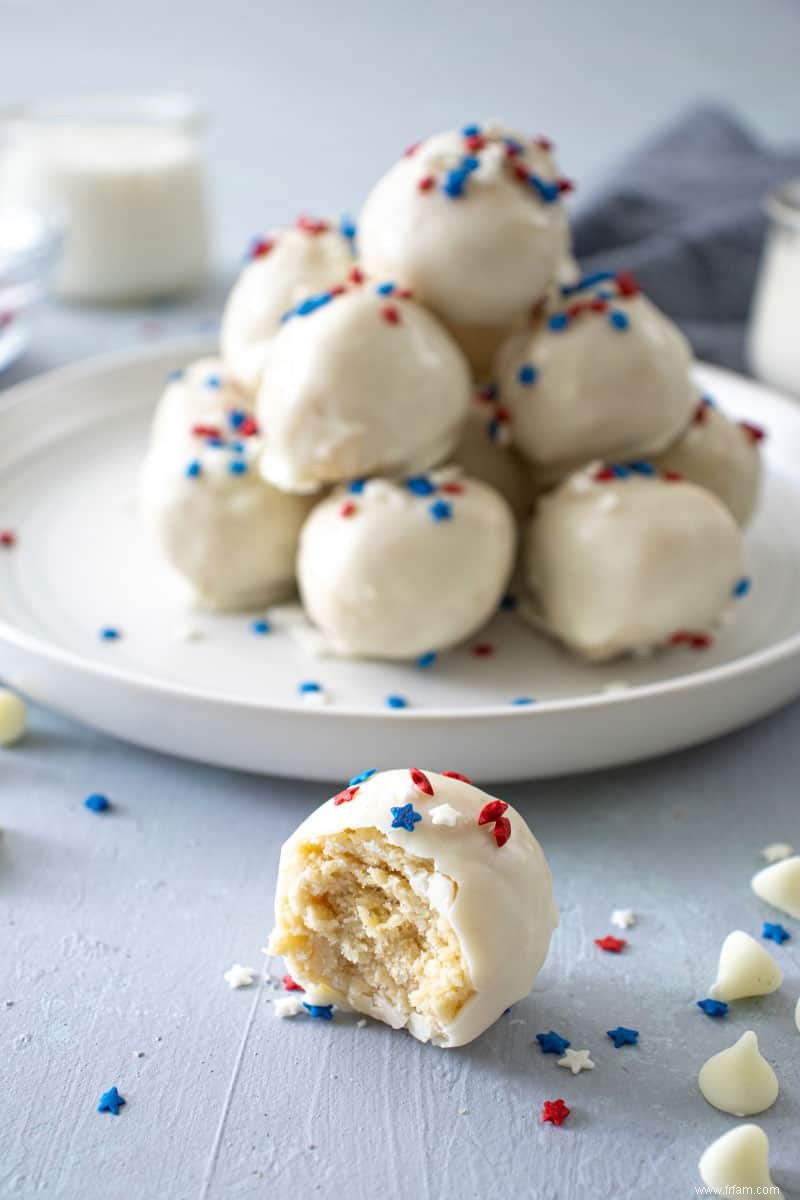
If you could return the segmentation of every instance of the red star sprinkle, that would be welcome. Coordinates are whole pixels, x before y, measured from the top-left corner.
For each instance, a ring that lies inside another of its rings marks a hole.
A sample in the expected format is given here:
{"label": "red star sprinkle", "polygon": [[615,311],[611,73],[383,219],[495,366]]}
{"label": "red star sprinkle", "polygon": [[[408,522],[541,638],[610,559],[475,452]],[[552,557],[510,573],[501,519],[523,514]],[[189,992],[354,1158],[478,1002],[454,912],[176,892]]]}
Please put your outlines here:
{"label": "red star sprinkle", "polygon": [[16,536],[11,530],[2,530],[0,533],[0,546],[6,548],[11,548],[15,546],[16,542]]}
{"label": "red star sprinkle", "polygon": [[551,139],[543,135],[540,135],[533,139],[533,144],[540,149],[546,151],[550,151],[554,149],[554,144]]}
{"label": "red star sprinkle", "polygon": [[288,973],[282,976],[282,982],[286,991],[296,991],[303,992],[304,990]]}
{"label": "red star sprinkle", "polygon": [[663,474],[663,478],[668,482],[681,482],[685,480],[685,476],[680,472],[670,469],[666,469]]}
{"label": "red star sprinkle", "polygon": [[520,154],[520,148],[515,144],[506,144],[505,151],[506,157],[512,159],[516,157]]}
{"label": "red star sprinkle", "polygon": [[708,412],[708,406],[704,400],[699,401],[694,410],[692,420],[694,424],[704,424],[706,420]]}
{"label": "red star sprinkle", "polygon": [[251,258],[254,259],[264,257],[270,253],[274,245],[274,240],[270,239],[258,239],[253,245],[251,249]]}
{"label": "red star sprinkle", "polygon": [[336,297],[345,294],[346,288],[342,285],[337,285],[330,289],[330,297]]}
{"label": "red star sprinkle", "polygon": [[364,279],[364,275],[361,269],[355,267],[351,269],[348,277],[350,281],[356,284],[361,284]]}
{"label": "red star sprinkle", "polygon": [[528,169],[521,163],[513,163],[513,172],[515,176],[519,181],[528,183]]}
{"label": "red star sprinkle", "polygon": [[422,142],[418,141],[408,146],[404,153],[404,157],[411,157],[415,154],[421,143]]}
{"label": "red star sprinkle", "polygon": [[748,421],[739,421],[741,429],[745,432],[752,442],[757,443],[765,439],[766,433],[764,429]]}
{"label": "red star sprinkle", "polygon": [[560,1127],[570,1114],[570,1109],[561,1098],[551,1101],[544,1101],[541,1118],[542,1123],[549,1122]]}
{"label": "red star sprinkle", "polygon": [[423,175],[422,178],[417,181],[417,190],[421,192],[429,192],[436,182],[432,175]]}
{"label": "red star sprinkle", "polygon": [[490,643],[476,643],[471,649],[472,654],[476,657],[488,657],[493,655],[495,651],[495,647]]}
{"label": "red star sprinkle", "polygon": [[401,319],[399,311],[394,305],[384,305],[381,310],[381,316],[385,322],[392,325],[396,325],[400,323]]}
{"label": "red star sprinkle", "polygon": [[686,631],[677,631],[670,636],[669,641],[670,645],[675,645],[688,644],[691,640],[691,634]]}
{"label": "red star sprinkle", "polygon": [[496,821],[492,832],[498,848],[504,846],[511,836],[511,823],[507,817],[502,816]]}
{"label": "red star sprinkle", "polygon": [[464,485],[456,482],[443,483],[440,490],[446,494],[459,495],[464,492]]}
{"label": "red star sprinkle", "polygon": [[259,434],[259,427],[257,422],[252,416],[247,416],[242,421],[236,431],[237,434],[243,437],[250,437]]}
{"label": "red star sprinkle", "polygon": [[486,144],[485,137],[479,134],[465,136],[465,142],[466,148],[472,153],[478,152],[484,148]]}
{"label": "red star sprinkle", "polygon": [[595,944],[601,949],[608,952],[620,953],[628,943],[625,939],[617,938],[612,935],[608,935],[599,939],[594,939]]}
{"label": "red star sprinkle", "polygon": [[194,436],[209,438],[221,438],[222,434],[218,427],[204,424],[197,424],[192,427],[191,432]]}
{"label": "red star sprinkle", "polygon": [[305,215],[301,215],[296,222],[296,228],[301,231],[311,235],[316,236],[325,232],[330,228],[329,222],[325,220],[315,219]]}
{"label": "red star sprinkle", "polygon": [[624,296],[636,296],[641,290],[631,271],[624,271],[617,274],[615,280],[619,295]]}
{"label": "red star sprinkle", "polygon": [[351,501],[347,501],[340,507],[340,516],[344,518],[351,518],[357,511],[357,507],[355,503]]}
{"label": "red star sprinkle", "polygon": [[609,466],[599,468],[593,475],[592,478],[594,482],[609,482],[615,479],[616,477],[613,471]]}
{"label": "red star sprinkle", "polygon": [[589,309],[594,312],[605,312],[608,306],[607,301],[599,298],[589,302]]}
{"label": "red star sprinkle", "polygon": [[573,192],[575,189],[575,185],[573,181],[565,177],[560,177],[556,182],[560,194],[565,194]]}
{"label": "red star sprinkle", "polygon": [[711,634],[701,632],[692,634],[689,641],[690,646],[694,649],[704,649],[708,648],[712,645],[713,639]]}
{"label": "red star sprinkle", "polygon": [[500,819],[508,808],[508,804],[498,799],[494,799],[484,805],[478,817],[478,824],[483,825]]}
{"label": "red star sprinkle", "polygon": [[455,779],[468,784],[473,782],[466,776],[458,772],[446,770],[440,773],[445,777]]}
{"label": "red star sprinkle", "polygon": [[427,776],[420,770],[416,768],[410,768],[409,770],[412,782],[419,791],[430,796],[434,796],[434,790]]}
{"label": "red star sprinkle", "polygon": [[413,293],[412,289],[406,287],[395,289],[394,295],[399,299],[413,299]]}
{"label": "red star sprinkle", "polygon": [[355,785],[342,790],[334,798],[334,805],[339,806],[344,803],[351,802],[355,797],[359,789],[359,785]]}

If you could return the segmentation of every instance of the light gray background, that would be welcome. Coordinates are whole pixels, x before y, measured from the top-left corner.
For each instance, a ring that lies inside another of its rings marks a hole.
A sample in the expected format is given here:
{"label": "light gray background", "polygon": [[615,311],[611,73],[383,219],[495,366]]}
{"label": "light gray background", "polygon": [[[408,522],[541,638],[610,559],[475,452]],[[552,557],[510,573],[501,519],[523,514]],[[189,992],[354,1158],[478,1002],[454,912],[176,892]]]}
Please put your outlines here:
{"label": "light gray background", "polygon": [[[154,1200],[271,1196],[471,1198],[691,1197],[702,1147],[734,1122],[704,1105],[693,1080],[701,1061],[752,1025],[781,1079],[781,1098],[761,1122],[772,1140],[775,1174],[788,1195],[799,1195],[800,1039],[790,1016],[800,988],[799,925],[786,920],[796,939],[775,950],[788,979],[775,997],[740,1004],[725,1022],[707,1020],[692,1003],[707,991],[722,938],[737,925],[758,935],[765,912],[746,886],[761,844],[800,838],[796,791],[800,751],[800,705],[744,733],[663,761],[594,777],[503,789],[528,817],[551,857],[563,918],[535,994],[471,1047],[445,1054],[378,1027],[272,1018],[269,986],[230,993],[221,974],[234,960],[255,965],[269,926],[278,845],[325,789],[204,769],[135,750],[37,712],[27,742],[0,759],[0,1196]],[[186,86],[207,102],[219,235],[219,281],[195,302],[150,313],[52,309],[42,314],[35,345],[2,382],[96,351],[196,329],[216,318],[221,289],[249,235],[304,208],[324,213],[354,208],[370,181],[405,143],[428,131],[491,113],[554,135],[566,171],[591,186],[639,136],[695,98],[729,100],[770,138],[800,136],[800,10],[788,0],[588,4],[334,4],[77,3],[0,0],[0,105],[51,90]],[[549,1027],[592,1049],[597,1069],[573,1079],[529,1043]],[[601,954],[591,940],[609,931],[610,909],[631,904],[642,916],[622,957]],[[538,1124],[541,1102],[560,1095],[574,1110],[563,1129]],[[118,1119],[93,1111],[100,1093],[116,1082],[129,1102]],[[621,1022],[641,1029],[641,1047],[614,1050],[604,1031]],[[116,806],[106,817],[86,813],[81,799],[92,790],[108,791]]]}

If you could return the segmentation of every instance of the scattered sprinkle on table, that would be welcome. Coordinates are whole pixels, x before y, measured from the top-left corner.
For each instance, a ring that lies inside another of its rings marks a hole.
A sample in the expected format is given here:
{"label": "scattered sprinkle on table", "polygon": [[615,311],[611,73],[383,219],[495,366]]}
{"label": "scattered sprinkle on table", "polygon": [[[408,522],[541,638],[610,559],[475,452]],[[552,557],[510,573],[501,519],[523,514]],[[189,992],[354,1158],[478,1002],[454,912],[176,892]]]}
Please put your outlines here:
{"label": "scattered sprinkle on table", "polygon": [[568,1040],[551,1029],[549,1032],[536,1034],[536,1040],[539,1044],[543,1053],[551,1053],[563,1056],[572,1043]]}
{"label": "scattered sprinkle on table", "polygon": [[635,913],[631,908],[623,909],[613,910],[610,919],[612,924],[623,929],[629,928],[635,925],[636,919]]}
{"label": "scattered sprinkle on table", "polygon": [[118,1117],[120,1108],[126,1104],[125,1098],[120,1095],[116,1086],[101,1095],[97,1108],[98,1113],[107,1112]]}
{"label": "scattered sprinkle on table", "polygon": [[779,923],[774,923],[764,922],[762,932],[762,938],[772,940],[780,945],[791,937],[790,933]]}
{"label": "scattered sprinkle on table", "polygon": [[765,859],[768,863],[773,863],[789,857],[794,853],[793,847],[787,843],[771,843],[763,848],[760,852],[761,857]]}
{"label": "scattered sprinkle on table", "polygon": [[415,824],[422,820],[421,814],[415,811],[411,802],[401,806],[394,806],[390,809],[393,819],[390,828],[402,828],[409,832],[413,832]]}
{"label": "scattered sprinkle on table", "polygon": [[392,709],[403,709],[408,707],[408,702],[406,698],[397,694],[391,694],[386,697],[385,702],[386,706]]}
{"label": "scattered sprinkle on table", "polygon": [[121,631],[115,627],[108,626],[100,628],[99,635],[101,640],[109,642],[120,640],[122,636]]}
{"label": "scattered sprinkle on table", "polygon": [[570,1109],[561,1098],[551,1101],[544,1101],[541,1118],[542,1123],[548,1122],[560,1127],[570,1114]]}
{"label": "scattered sprinkle on table", "polygon": [[607,1031],[607,1036],[613,1041],[615,1048],[620,1048],[626,1044],[635,1045],[638,1043],[639,1031],[619,1026],[614,1029]]}
{"label": "scattered sprinkle on table", "polygon": [[603,951],[614,953],[620,953],[628,943],[625,939],[617,938],[612,935],[607,935],[602,938],[594,939],[595,944]]}
{"label": "scattered sprinkle on table", "polygon": [[254,983],[257,972],[255,968],[249,967],[236,963],[224,973],[223,977],[232,989],[236,989],[250,986]]}
{"label": "scattered sprinkle on table", "polygon": [[320,1019],[329,1021],[332,1020],[332,1005],[318,1005],[303,1001],[302,1005],[309,1013],[312,1018]]}
{"label": "scattered sprinkle on table", "polygon": [[84,801],[84,807],[95,813],[100,813],[108,811],[111,807],[110,801],[105,795],[98,793],[94,793],[87,796]]}
{"label": "scattered sprinkle on table", "polygon": [[586,1049],[579,1050],[575,1050],[568,1048],[565,1052],[564,1056],[557,1061],[557,1065],[571,1071],[574,1076],[584,1070],[592,1070],[596,1066],[590,1057],[590,1050]]}
{"label": "scattered sprinkle on table", "polygon": [[263,635],[267,634],[271,631],[271,627],[269,621],[263,618],[255,619],[251,624],[251,631],[257,635]]}
{"label": "scattered sprinkle on table", "polygon": [[711,1017],[720,1017],[725,1016],[728,1012],[728,1004],[722,1001],[707,998],[696,1002],[697,1006],[707,1015]]}
{"label": "scattered sprinkle on table", "polygon": [[281,1019],[292,1018],[302,1013],[304,1006],[302,1001],[297,996],[278,996],[273,1001],[273,1010],[276,1017]]}
{"label": "scattered sprinkle on table", "polygon": [[285,973],[282,978],[282,984],[287,991],[291,991],[304,992],[305,989],[293,979],[291,975]]}

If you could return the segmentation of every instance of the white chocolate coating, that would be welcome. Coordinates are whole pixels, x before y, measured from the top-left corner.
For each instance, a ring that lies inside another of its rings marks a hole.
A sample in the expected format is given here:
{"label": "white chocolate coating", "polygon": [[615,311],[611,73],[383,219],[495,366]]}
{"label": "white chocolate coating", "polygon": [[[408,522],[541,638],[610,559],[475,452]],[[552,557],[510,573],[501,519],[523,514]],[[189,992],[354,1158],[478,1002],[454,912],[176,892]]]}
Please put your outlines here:
{"label": "white chocolate coating", "polygon": [[19,695],[5,688],[0,687],[0,746],[9,746],[22,739],[27,727],[27,708],[25,703]]}
{"label": "white chocolate coating", "polygon": [[752,878],[751,885],[755,894],[768,903],[800,921],[800,855],[795,855],[763,868]]}
{"label": "white chocolate coating", "polygon": [[[359,249],[366,268],[375,275],[395,279],[414,290],[420,300],[469,339],[469,326],[485,332],[508,326],[544,296],[570,246],[564,204],[557,196],[557,170],[548,146],[504,128],[496,122],[483,122],[477,144],[458,130],[436,135],[419,144],[380,179],[367,198],[359,219]],[[535,186],[516,177],[516,168],[543,181],[552,198],[545,200]],[[463,176],[461,193],[453,196],[465,166],[475,168]],[[509,158],[507,145],[517,146],[519,152]]]}
{"label": "white chocolate coating", "polygon": [[[145,517],[171,566],[190,584],[197,605],[215,609],[253,609],[291,595],[294,590],[294,564],[300,529],[311,504],[308,498],[281,493],[262,480],[257,468],[262,439],[255,437],[238,439],[227,430],[224,446],[207,445],[207,439],[186,434],[182,442],[175,439],[154,444],[145,459],[140,477],[140,502]],[[230,468],[240,462],[247,467],[243,474],[234,474]],[[232,446],[242,446],[241,452],[233,451]]]}
{"label": "white chocolate coating", "polygon": [[726,937],[721,950],[716,980],[709,989],[709,996],[724,1002],[773,993],[781,984],[783,977],[782,971],[769,952],[746,932],[738,930],[733,932]]}
{"label": "white chocolate coating", "polygon": [[325,291],[344,279],[352,263],[352,251],[349,241],[338,230],[324,222],[301,221],[296,227],[277,232],[257,244],[255,254],[243,269],[230,293],[223,313],[221,329],[221,353],[232,376],[246,389],[255,393],[260,383],[272,339],[280,328],[281,316],[306,297]]}
{"label": "white chocolate coating", "polygon": [[726,506],[740,525],[745,526],[752,517],[758,501],[762,471],[758,442],[747,428],[731,420],[716,406],[704,399],[699,401],[689,428],[663,452],[653,458],[654,464],[661,470],[677,471],[694,483],[714,493]]}
{"label": "white chocolate coating", "polygon": [[152,444],[170,442],[182,446],[188,434],[195,425],[220,426],[221,422],[227,425],[227,413],[238,411],[252,415],[253,401],[235,382],[219,357],[207,357],[196,361],[172,373],[167,379],[164,390],[157,404],[152,424],[151,436]]}
{"label": "white chocolate coating", "polygon": [[714,1055],[705,1062],[698,1075],[698,1086],[707,1102],[722,1111],[740,1117],[753,1115],[763,1112],[776,1102],[779,1091],[778,1081],[773,1069],[760,1053],[756,1033],[748,1030],[730,1047]]}
{"label": "white chocolate coating", "polygon": [[458,444],[453,453],[453,460],[463,468],[465,474],[486,483],[500,493],[508,503],[517,518],[521,519],[529,513],[535,496],[534,482],[529,468],[508,443],[509,428],[503,408],[486,395],[478,393],[474,398]]}
{"label": "white chocolate coating", "polygon": [[[324,634],[333,652],[348,656],[405,659],[452,646],[481,628],[495,611],[508,582],[513,565],[517,529],[505,500],[483,483],[458,477],[452,468],[419,478],[434,490],[424,496],[413,493],[404,481],[368,480],[359,494],[341,488],[317,505],[302,530],[298,560],[298,581],[306,612]],[[440,507],[451,515],[436,520]]]}
{"label": "white chocolate coating", "polygon": [[378,284],[356,284],[305,315],[297,315],[286,321],[272,343],[269,367],[258,394],[257,411],[268,442],[262,468],[266,478],[286,490],[313,491],[325,484],[372,474],[421,471],[446,458],[454,448],[469,407],[471,391],[468,365],[459,349],[434,316],[408,298],[378,292]]}
{"label": "white chocolate coating", "polygon": [[750,1123],[737,1126],[710,1144],[699,1161],[698,1167],[703,1183],[721,1196],[768,1195],[773,1200],[782,1200],[782,1194],[771,1181],[768,1164],[769,1144],[767,1136],[759,1126]]}
{"label": "white chocolate coating", "polygon": [[674,440],[689,425],[697,393],[689,377],[692,351],[679,329],[637,290],[626,275],[569,290],[524,332],[512,336],[499,352],[496,371],[501,401],[511,412],[513,445],[540,471],[556,479],[595,457],[621,462],[657,452]]}
{"label": "white chocolate coating", "polygon": [[[449,1026],[434,1037],[437,1045],[452,1047],[469,1043],[493,1023],[508,1006],[527,996],[545,959],[559,915],[553,900],[551,876],[543,851],[521,815],[510,806],[504,814],[510,821],[511,836],[504,846],[497,846],[490,824],[478,825],[478,816],[491,797],[473,785],[423,769],[434,791],[428,796],[413,785],[408,769],[380,773],[360,785],[353,801],[336,805],[331,799],[322,805],[299,826],[282,848],[275,903],[277,929],[271,940],[272,952],[280,952],[280,933],[297,887],[297,850],[321,837],[353,829],[376,831],[410,857],[405,873],[410,880],[417,877],[423,859],[434,872],[427,877],[426,902],[443,916],[456,937],[473,992]],[[381,994],[361,995],[354,986],[348,995],[332,994],[334,1002],[366,1012],[397,1027],[405,1026],[423,1042],[432,1036],[425,1019],[413,1011],[390,1011]],[[412,830],[392,827],[392,809],[409,803],[421,817]],[[316,991],[321,980],[304,977],[301,964],[288,954],[287,961],[294,979]],[[430,814],[445,804],[457,812],[456,824],[435,823]]]}
{"label": "white chocolate coating", "polygon": [[662,645],[687,631],[700,636],[729,608],[735,585],[744,575],[743,535],[728,511],[713,495],[693,485],[635,473],[609,482],[596,481],[596,474],[609,469],[593,464],[538,500],[536,512],[523,536],[524,580],[528,595],[527,615],[582,656],[599,662],[626,652]]}

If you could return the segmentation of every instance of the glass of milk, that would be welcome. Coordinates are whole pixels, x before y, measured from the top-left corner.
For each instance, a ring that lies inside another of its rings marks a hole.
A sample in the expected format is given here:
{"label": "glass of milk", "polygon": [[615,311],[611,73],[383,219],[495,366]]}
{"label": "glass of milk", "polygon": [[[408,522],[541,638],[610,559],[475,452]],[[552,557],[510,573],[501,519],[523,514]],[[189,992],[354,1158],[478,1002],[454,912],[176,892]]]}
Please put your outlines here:
{"label": "glass of milk", "polygon": [[100,95],[43,100],[0,115],[0,199],[57,217],[65,229],[64,252],[54,280],[56,293],[65,298],[98,303],[140,302],[193,290],[205,280],[209,260],[209,212],[203,148],[203,120],[193,99],[182,94]]}
{"label": "glass of milk", "polygon": [[767,198],[766,207],[769,220],[769,228],[756,287],[750,321],[748,352],[750,363],[755,374],[768,383],[800,398],[800,179],[781,186]]}

